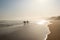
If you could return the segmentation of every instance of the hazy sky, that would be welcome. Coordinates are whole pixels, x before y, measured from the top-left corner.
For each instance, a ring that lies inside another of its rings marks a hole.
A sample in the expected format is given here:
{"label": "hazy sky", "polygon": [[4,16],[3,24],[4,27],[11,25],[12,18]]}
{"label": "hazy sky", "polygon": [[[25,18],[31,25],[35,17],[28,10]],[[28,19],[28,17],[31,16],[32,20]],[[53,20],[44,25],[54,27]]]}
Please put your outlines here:
{"label": "hazy sky", "polygon": [[38,19],[46,17],[55,16],[60,15],[60,0],[0,0],[0,19],[14,19],[12,20],[17,19],[17,20],[20,19]]}

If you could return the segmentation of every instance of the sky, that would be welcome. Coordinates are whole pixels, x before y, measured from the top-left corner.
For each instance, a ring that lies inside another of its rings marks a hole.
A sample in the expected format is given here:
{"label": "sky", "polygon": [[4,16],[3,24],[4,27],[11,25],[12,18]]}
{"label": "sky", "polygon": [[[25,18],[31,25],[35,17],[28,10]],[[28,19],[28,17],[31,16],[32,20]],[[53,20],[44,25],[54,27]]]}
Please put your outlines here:
{"label": "sky", "polygon": [[48,17],[55,16],[60,16],[60,0],[0,0],[0,19],[4,19],[5,21],[5,19],[10,20],[36,20]]}

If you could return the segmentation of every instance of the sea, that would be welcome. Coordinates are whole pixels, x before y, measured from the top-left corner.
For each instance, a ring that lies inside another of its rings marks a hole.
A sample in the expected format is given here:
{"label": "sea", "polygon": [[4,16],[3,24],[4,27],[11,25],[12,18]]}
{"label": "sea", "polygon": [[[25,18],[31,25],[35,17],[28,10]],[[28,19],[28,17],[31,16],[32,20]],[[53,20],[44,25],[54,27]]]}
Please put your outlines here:
{"label": "sea", "polygon": [[29,23],[24,23],[23,21],[17,20],[0,20],[0,40],[46,40],[47,39],[49,34],[50,34],[50,31],[47,23],[47,25],[42,25],[35,23],[37,22],[29,21]]}

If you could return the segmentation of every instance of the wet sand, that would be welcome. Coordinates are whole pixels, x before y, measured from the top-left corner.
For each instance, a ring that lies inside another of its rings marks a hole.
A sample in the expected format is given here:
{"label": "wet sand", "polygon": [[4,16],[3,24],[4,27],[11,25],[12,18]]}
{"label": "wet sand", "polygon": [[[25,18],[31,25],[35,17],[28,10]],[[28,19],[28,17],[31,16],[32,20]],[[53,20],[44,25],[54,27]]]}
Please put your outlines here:
{"label": "wet sand", "polygon": [[9,27],[4,28],[0,28],[0,40],[46,40],[47,35],[49,32],[48,26],[47,28],[45,25],[40,25],[33,23],[28,23],[30,24],[18,25],[17,25]]}
{"label": "wet sand", "polygon": [[60,40],[60,21],[56,20],[57,21],[51,22],[53,23],[48,26],[51,32],[48,36],[47,40]]}

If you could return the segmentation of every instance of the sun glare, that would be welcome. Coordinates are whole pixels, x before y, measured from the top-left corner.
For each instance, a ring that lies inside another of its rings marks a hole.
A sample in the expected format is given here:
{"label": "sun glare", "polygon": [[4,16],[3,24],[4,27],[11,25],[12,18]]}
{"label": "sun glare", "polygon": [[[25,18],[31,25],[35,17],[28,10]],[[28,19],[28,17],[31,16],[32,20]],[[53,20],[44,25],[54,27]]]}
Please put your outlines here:
{"label": "sun glare", "polygon": [[36,23],[38,24],[46,24],[47,22],[47,20],[40,20],[40,21]]}

